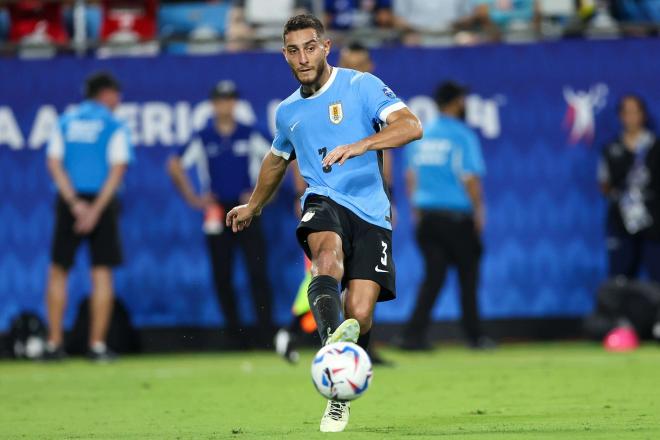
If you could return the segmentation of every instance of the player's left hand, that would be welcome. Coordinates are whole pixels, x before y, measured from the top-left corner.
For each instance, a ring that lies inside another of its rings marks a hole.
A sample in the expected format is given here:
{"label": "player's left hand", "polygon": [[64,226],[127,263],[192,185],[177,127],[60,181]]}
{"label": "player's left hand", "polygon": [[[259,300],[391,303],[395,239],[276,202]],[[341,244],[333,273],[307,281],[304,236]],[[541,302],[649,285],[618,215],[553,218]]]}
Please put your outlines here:
{"label": "player's left hand", "polygon": [[358,142],[356,143],[339,146],[332,150],[323,160],[323,167],[332,166],[335,162],[342,166],[349,158],[362,155],[367,151],[367,144],[362,142]]}
{"label": "player's left hand", "polygon": [[84,235],[88,234],[92,232],[96,226],[100,218],[101,210],[94,205],[93,205],[83,213],[83,214],[76,218],[76,221],[74,225],[74,231],[79,234]]}
{"label": "player's left hand", "polygon": [[226,226],[231,227],[233,232],[235,233],[243,230],[249,226],[254,216],[259,215],[259,213],[254,211],[249,204],[245,204],[234,207],[227,215],[226,218]]}

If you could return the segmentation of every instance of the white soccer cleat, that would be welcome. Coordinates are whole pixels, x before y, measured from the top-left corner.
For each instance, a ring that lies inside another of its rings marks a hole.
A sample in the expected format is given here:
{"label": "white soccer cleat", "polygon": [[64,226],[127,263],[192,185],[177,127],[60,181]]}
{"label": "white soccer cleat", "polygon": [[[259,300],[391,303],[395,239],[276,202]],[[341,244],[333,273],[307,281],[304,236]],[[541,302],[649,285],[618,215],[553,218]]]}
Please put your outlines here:
{"label": "white soccer cleat", "polygon": [[337,328],[327,339],[325,345],[327,345],[338,342],[348,342],[357,343],[360,333],[360,326],[357,320],[353,319],[345,319]]}
{"label": "white soccer cleat", "polygon": [[329,400],[326,407],[325,412],[320,423],[320,432],[342,432],[346,427],[349,420],[350,406],[350,402],[342,402],[331,400]]}

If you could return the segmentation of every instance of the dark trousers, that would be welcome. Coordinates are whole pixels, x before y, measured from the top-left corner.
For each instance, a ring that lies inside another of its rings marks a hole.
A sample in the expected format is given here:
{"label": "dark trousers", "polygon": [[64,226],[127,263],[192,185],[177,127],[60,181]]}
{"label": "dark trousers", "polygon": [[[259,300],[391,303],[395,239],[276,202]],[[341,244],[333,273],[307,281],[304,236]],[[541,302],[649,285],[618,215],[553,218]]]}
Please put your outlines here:
{"label": "dark trousers", "polygon": [[241,248],[244,254],[250,282],[251,293],[255,308],[260,340],[269,339],[272,328],[271,305],[272,297],[267,272],[266,248],[259,219],[253,219],[251,226],[239,233],[234,233],[229,229],[225,229],[221,234],[207,234],[206,239],[212,267],[217,296],[226,320],[226,328],[236,332],[241,326],[236,303],[235,289],[232,282],[233,270],[237,247]]}
{"label": "dark trousers", "polygon": [[630,279],[637,279],[642,268],[645,269],[650,279],[656,282],[660,282],[660,241],[656,240],[647,239],[640,234],[630,235],[623,231],[615,230],[611,230],[608,235],[608,245],[609,273],[609,277],[624,276]]}
{"label": "dark trousers", "polygon": [[419,291],[414,311],[406,327],[404,335],[409,341],[424,340],[430,324],[433,306],[445,281],[447,271],[450,265],[456,267],[460,286],[462,313],[462,324],[466,337],[471,341],[475,341],[481,334],[478,311],[477,294],[480,260],[482,249],[481,241],[476,229],[471,215],[460,213],[429,211],[422,211],[416,233],[416,237],[425,261],[425,277]]}

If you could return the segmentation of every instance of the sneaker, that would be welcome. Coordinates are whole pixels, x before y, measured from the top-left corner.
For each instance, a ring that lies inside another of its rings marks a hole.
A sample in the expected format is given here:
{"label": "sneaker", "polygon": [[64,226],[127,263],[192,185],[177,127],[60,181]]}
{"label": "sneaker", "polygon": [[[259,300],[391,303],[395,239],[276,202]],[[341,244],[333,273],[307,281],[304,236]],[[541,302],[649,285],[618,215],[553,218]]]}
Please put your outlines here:
{"label": "sneaker", "polygon": [[320,427],[320,432],[342,432],[346,427],[349,420],[350,406],[350,402],[341,402],[333,400],[329,400],[326,407],[325,412],[321,420]]}
{"label": "sneaker", "polygon": [[39,360],[48,362],[53,361],[60,361],[66,359],[67,355],[61,344],[57,346],[51,343],[47,343],[45,348],[43,352],[39,358]]}
{"label": "sneaker", "polygon": [[399,349],[407,351],[429,351],[433,350],[432,344],[425,338],[418,338],[402,337],[400,336],[393,339],[393,345],[397,346]]}
{"label": "sneaker", "polygon": [[292,334],[285,329],[280,329],[276,334],[274,340],[274,344],[276,353],[289,362],[293,364],[297,363],[299,359],[299,353],[295,349],[294,338]]}
{"label": "sneaker", "polygon": [[395,366],[394,362],[391,361],[382,357],[379,353],[379,352],[372,348],[370,348],[367,352],[370,358],[373,365],[377,365],[385,367],[393,367]]}
{"label": "sneaker", "polygon": [[87,355],[88,359],[93,362],[100,363],[107,363],[115,361],[118,357],[116,353],[110,349],[104,344],[100,344],[93,347],[88,350]]}
{"label": "sneaker", "polygon": [[481,336],[473,340],[470,340],[468,343],[469,348],[476,350],[492,350],[497,348],[497,343],[492,339],[486,336]]}
{"label": "sneaker", "polygon": [[360,331],[360,326],[357,320],[353,319],[347,319],[341,323],[333,333],[328,337],[325,345],[327,345],[338,342],[349,342],[356,343],[359,337]]}

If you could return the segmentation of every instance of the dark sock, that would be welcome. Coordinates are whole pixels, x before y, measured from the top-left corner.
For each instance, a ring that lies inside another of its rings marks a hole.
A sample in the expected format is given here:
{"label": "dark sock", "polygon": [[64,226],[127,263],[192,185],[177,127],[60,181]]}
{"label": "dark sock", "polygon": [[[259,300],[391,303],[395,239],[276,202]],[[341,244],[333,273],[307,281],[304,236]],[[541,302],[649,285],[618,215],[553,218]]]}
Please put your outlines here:
{"label": "dark sock", "polygon": [[366,351],[368,352],[369,341],[370,341],[371,330],[370,330],[364,334],[361,334],[358,339],[357,344],[358,345]]}
{"label": "dark sock", "polygon": [[321,275],[313,278],[308,288],[308,298],[311,310],[315,319],[322,342],[324,345],[327,338],[341,323],[341,301],[339,295],[338,283],[333,277],[325,275]]}

